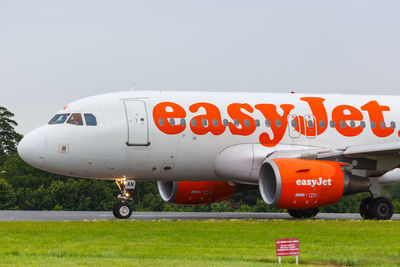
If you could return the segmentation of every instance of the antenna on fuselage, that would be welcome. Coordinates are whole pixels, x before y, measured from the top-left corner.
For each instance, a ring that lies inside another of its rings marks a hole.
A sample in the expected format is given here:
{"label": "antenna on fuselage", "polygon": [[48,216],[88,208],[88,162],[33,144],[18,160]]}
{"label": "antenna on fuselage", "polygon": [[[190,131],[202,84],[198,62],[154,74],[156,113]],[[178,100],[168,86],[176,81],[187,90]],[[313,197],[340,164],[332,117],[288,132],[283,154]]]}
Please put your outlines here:
{"label": "antenna on fuselage", "polygon": [[131,85],[128,91],[135,91],[136,82],[134,80],[131,84]]}

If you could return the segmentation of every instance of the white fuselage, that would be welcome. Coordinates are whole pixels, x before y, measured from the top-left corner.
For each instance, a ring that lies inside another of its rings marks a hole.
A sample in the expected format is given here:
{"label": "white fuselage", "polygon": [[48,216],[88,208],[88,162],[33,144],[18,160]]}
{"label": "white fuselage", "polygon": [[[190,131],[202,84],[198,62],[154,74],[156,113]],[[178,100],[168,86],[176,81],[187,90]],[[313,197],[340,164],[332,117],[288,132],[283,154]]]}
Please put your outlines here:
{"label": "white fuselage", "polygon": [[[308,148],[343,149],[350,145],[359,145],[399,141],[400,111],[398,96],[320,95],[281,94],[263,93],[135,91],[101,95],[85,98],[72,103],[61,110],[56,114],[91,113],[97,118],[97,125],[74,125],[66,122],[58,124],[45,125],[28,134],[21,142],[18,149],[22,158],[31,165],[50,172],[70,176],[98,179],[115,179],[124,177],[139,180],[231,180],[252,183],[257,183],[257,173],[261,160],[271,153],[278,150],[292,150]],[[167,104],[161,107],[162,112],[155,112],[155,108],[167,102],[182,107],[185,115],[180,114]],[[194,117],[206,114],[210,119],[205,123],[200,118],[193,131],[191,121]],[[379,114],[383,114],[383,121],[375,121]],[[243,166],[234,163],[238,159],[244,161]],[[261,140],[263,136],[268,136],[268,142]],[[207,103],[207,108],[195,103]],[[243,104],[244,110],[239,104],[234,108],[234,103]],[[297,121],[294,128],[291,120]],[[309,119],[312,123],[301,121]],[[236,170],[229,174],[229,169]],[[331,125],[333,119],[336,125]]]}

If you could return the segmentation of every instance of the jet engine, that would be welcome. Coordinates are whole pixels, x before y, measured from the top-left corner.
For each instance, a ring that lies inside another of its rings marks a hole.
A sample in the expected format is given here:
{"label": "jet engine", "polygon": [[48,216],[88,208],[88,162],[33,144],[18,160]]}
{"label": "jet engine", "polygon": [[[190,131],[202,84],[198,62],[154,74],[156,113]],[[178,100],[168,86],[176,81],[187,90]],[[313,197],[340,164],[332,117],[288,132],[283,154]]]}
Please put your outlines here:
{"label": "jet engine", "polygon": [[323,161],[299,159],[278,158],[274,159],[268,159],[264,161],[260,169],[259,184],[260,191],[263,199],[267,204],[280,208],[293,209],[310,209],[338,202],[343,195],[368,191],[370,186],[368,179],[347,174],[344,168],[347,164],[331,161]]}
{"label": "jet engine", "polygon": [[188,181],[173,181],[165,182],[159,181],[157,183],[159,192],[163,200],[167,202],[172,204],[191,205],[201,205],[214,203],[229,199],[232,197],[235,191],[235,185],[227,182],[205,181],[200,182]]}

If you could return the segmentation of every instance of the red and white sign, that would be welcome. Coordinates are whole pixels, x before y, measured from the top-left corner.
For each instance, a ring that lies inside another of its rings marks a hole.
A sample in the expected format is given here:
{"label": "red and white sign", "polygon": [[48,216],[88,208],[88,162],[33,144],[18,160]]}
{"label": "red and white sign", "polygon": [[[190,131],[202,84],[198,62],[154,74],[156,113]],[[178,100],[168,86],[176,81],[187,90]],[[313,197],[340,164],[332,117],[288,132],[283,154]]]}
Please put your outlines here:
{"label": "red and white sign", "polygon": [[293,239],[277,239],[276,242],[276,250],[277,256],[297,256],[300,254],[299,245],[299,239],[295,238]]}

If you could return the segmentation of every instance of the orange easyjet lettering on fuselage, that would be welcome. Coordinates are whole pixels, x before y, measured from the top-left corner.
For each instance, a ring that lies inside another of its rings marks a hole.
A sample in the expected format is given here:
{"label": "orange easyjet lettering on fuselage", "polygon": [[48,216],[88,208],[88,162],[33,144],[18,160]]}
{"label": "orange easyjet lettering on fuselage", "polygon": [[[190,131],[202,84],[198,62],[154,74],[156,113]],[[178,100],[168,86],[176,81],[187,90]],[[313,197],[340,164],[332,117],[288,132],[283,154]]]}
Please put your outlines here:
{"label": "orange easyjet lettering on fuselage", "polygon": [[[256,129],[255,121],[251,116],[246,114],[242,112],[242,109],[245,110],[250,113],[253,113],[254,109],[250,105],[246,103],[242,104],[236,103],[235,103],[228,105],[227,110],[227,111],[230,117],[234,120],[238,120],[238,121],[241,126],[242,127],[237,127],[234,123],[230,122],[229,123],[229,129],[233,135],[242,135],[247,136],[253,134]],[[246,120],[248,121],[248,125],[247,126],[245,122]]]}
{"label": "orange easyjet lettering on fuselage", "polygon": [[259,104],[254,107],[261,111],[265,118],[270,121],[270,126],[273,133],[273,138],[270,137],[268,133],[261,133],[259,137],[259,142],[263,145],[269,147],[273,147],[277,145],[283,138],[286,131],[287,127],[288,120],[287,119],[289,114],[292,109],[294,109],[294,105],[288,104],[284,104],[279,107],[283,110],[283,116],[278,114],[276,106],[272,104]]}
{"label": "orange easyjet lettering on fuselage", "polygon": [[161,132],[172,135],[174,134],[178,134],[185,130],[186,126],[182,125],[171,125],[169,119],[174,118],[186,118],[186,111],[179,105],[175,103],[171,102],[163,102],[156,105],[153,110],[153,119],[157,127]]}
{"label": "orange easyjet lettering on fuselage", "polygon": [[205,110],[205,114],[196,116],[192,119],[196,123],[190,123],[190,127],[193,133],[199,135],[203,135],[209,132],[214,135],[218,135],[222,134],[225,130],[225,126],[222,125],[221,119],[221,115],[220,111],[217,106],[209,103],[202,102],[200,103],[196,103],[190,106],[189,109],[192,113],[196,113],[201,107]]}
{"label": "orange easyjet lettering on fuselage", "polygon": [[[227,106],[227,112],[231,120],[236,121],[236,123],[229,122],[226,127],[222,122],[221,113],[219,108],[213,104],[205,102],[200,102],[189,105],[189,111],[195,115],[190,122],[190,128],[193,133],[199,135],[204,135],[208,133],[215,135],[222,135],[228,127],[231,134],[236,135],[248,136],[252,134],[256,131],[256,125],[255,120],[252,116],[255,110],[261,112],[266,121],[268,121],[273,136],[266,132],[262,132],[259,136],[259,143],[268,147],[276,146],[283,138],[287,130],[288,120],[288,116],[295,107],[293,104],[281,104],[279,107],[273,104],[257,104],[253,107],[247,103],[232,103]],[[153,117],[155,124],[160,131],[166,134],[171,135],[182,133],[186,128],[186,123],[171,123],[171,119],[186,119],[187,113],[183,107],[173,102],[161,102],[156,105],[153,110]],[[361,125],[356,126],[354,121],[362,121],[364,117],[361,111],[354,106],[346,105],[339,105],[332,109],[332,118],[336,131],[340,134],[346,137],[354,137],[360,135],[364,129]],[[303,116],[297,116],[298,124],[293,128],[301,134],[308,136],[317,136],[323,134],[326,130],[328,126],[328,116],[324,103],[325,99],[317,97],[304,97],[299,99],[305,102],[309,105],[312,115],[315,119],[316,127],[307,127]],[[383,125],[385,121],[383,111],[390,111],[389,106],[382,106],[375,100],[369,102],[361,107],[361,110],[367,112],[370,120],[373,134],[378,137],[387,137],[394,133],[394,129]]]}
{"label": "orange easyjet lettering on fuselage", "polygon": [[361,107],[362,110],[367,111],[371,122],[373,122],[375,127],[371,127],[374,134],[378,137],[386,137],[391,135],[394,131],[394,129],[385,127],[386,126],[382,127],[381,122],[385,122],[383,114],[383,111],[390,111],[390,107],[388,106],[382,106],[376,101],[371,101]]}
{"label": "orange easyjet lettering on fuselage", "polygon": [[[352,106],[348,105],[342,105],[335,107],[332,112],[332,119],[335,123],[335,127],[338,132],[342,135],[348,137],[353,137],[359,135],[363,130],[362,126],[357,126],[357,127],[349,125],[346,121],[359,121],[363,120],[363,116],[361,112],[356,108]],[[345,110],[346,111],[350,114],[345,114]]]}

